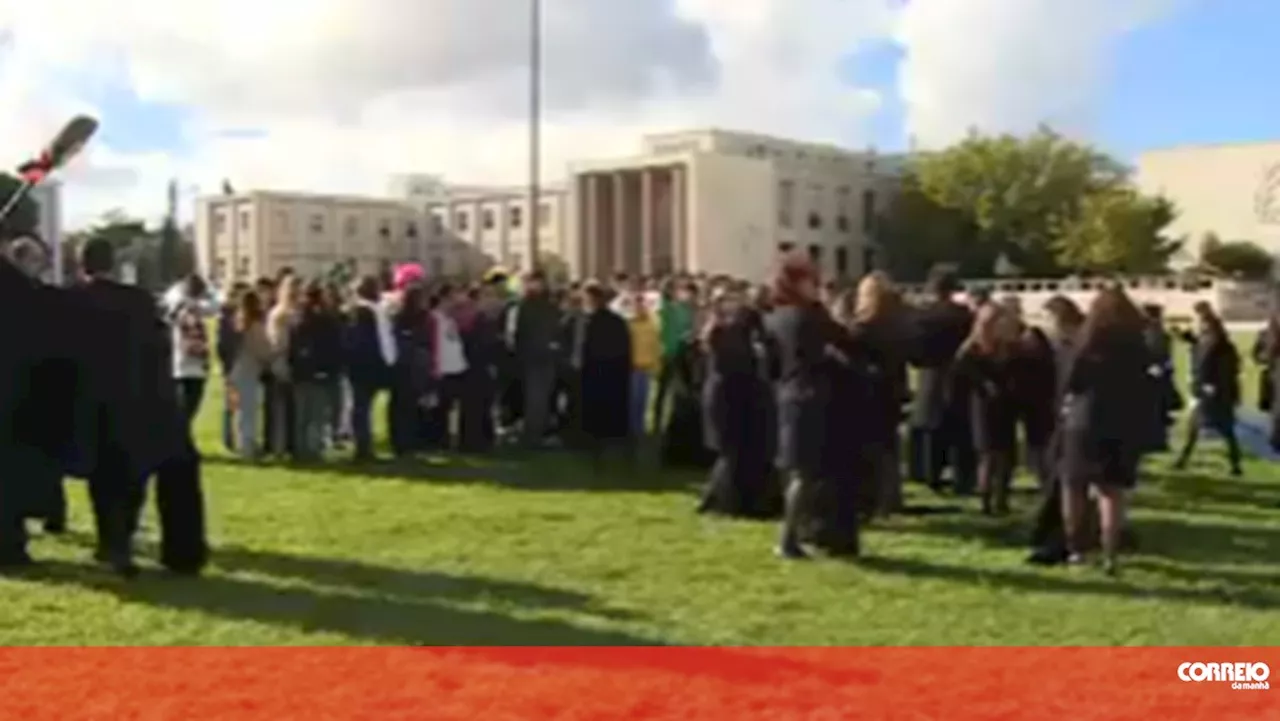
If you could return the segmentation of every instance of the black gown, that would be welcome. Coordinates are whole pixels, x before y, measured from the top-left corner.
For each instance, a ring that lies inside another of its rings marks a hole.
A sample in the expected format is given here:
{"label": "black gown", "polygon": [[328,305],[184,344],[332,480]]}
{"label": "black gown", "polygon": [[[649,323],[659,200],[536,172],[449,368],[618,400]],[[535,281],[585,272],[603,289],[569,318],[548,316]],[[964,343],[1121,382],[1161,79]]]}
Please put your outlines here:
{"label": "black gown", "polygon": [[716,454],[707,447],[703,425],[702,387],[706,379],[706,359],[700,349],[699,344],[693,341],[685,341],[671,360],[673,364],[670,402],[671,412],[663,434],[661,456],[665,467],[707,470],[715,463]]}
{"label": "black gown", "polygon": [[744,317],[713,330],[708,341],[709,350],[708,373],[703,389],[703,405],[706,443],[717,455],[699,510],[734,516],[761,518],[773,516],[780,510],[780,495],[772,480],[769,436],[773,433],[770,398],[771,389],[764,374],[768,361],[765,339],[758,326]]}
{"label": "black gown", "polygon": [[630,334],[626,321],[620,316],[605,307],[591,312],[583,325],[578,367],[579,371],[580,429],[584,438],[595,443],[625,440],[631,435],[628,413],[632,364]]}

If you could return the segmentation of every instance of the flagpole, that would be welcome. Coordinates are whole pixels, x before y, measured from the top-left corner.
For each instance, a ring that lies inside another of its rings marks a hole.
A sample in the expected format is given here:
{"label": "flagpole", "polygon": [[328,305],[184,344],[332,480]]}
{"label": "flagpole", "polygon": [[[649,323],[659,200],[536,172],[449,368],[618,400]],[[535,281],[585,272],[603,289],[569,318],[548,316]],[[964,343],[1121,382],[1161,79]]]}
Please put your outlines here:
{"label": "flagpole", "polygon": [[542,0],[530,0],[529,75],[529,88],[528,208],[525,219],[528,236],[528,251],[530,256],[525,266],[536,271],[540,265],[541,204],[540,197],[541,153],[542,31]]}

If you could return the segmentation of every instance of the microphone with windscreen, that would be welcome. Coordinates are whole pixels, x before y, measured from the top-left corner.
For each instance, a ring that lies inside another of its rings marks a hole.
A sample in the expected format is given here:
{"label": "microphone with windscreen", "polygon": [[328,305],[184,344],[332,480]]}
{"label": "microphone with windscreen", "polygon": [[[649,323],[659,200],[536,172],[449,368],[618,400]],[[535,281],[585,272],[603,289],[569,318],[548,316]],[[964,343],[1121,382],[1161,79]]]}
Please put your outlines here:
{"label": "microphone with windscreen", "polygon": [[17,170],[21,182],[0,208],[0,223],[13,211],[32,188],[44,180],[53,172],[62,167],[84,147],[97,130],[99,125],[98,121],[91,117],[82,115],[75,117],[65,125],[53,140],[40,154],[37,158],[22,164]]}

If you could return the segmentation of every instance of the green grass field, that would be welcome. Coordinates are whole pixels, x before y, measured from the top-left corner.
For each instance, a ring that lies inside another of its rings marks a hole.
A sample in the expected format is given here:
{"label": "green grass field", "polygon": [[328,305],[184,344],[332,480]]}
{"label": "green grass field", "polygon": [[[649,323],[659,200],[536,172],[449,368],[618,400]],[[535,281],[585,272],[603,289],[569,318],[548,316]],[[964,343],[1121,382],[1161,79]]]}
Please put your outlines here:
{"label": "green grass field", "polygon": [[[572,459],[552,456],[533,461],[443,459],[380,469],[378,475],[338,462],[317,470],[243,466],[226,459],[216,441],[220,400],[211,392],[200,425],[214,562],[206,578],[184,581],[153,570],[134,582],[121,581],[87,563],[90,521],[82,483],[71,483],[73,535],[35,540],[32,553],[47,561],[40,570],[0,580],[0,642],[7,644],[559,644],[838,644],[842,645],[1007,644],[1280,645],[1280,468],[1251,461],[1244,480],[1230,479],[1217,444],[1206,447],[1188,473],[1170,473],[1168,458],[1152,458],[1138,496],[1135,524],[1142,545],[1113,580],[1092,569],[1037,569],[1023,564],[1026,521],[982,519],[971,501],[957,503],[911,487],[911,502],[965,511],[903,518],[871,527],[865,539],[866,559],[856,564],[829,560],[787,565],[771,557],[774,524],[703,519],[692,512],[699,477],[647,471],[596,476]],[[1017,507],[1028,510],[1034,498],[1024,480]]]}

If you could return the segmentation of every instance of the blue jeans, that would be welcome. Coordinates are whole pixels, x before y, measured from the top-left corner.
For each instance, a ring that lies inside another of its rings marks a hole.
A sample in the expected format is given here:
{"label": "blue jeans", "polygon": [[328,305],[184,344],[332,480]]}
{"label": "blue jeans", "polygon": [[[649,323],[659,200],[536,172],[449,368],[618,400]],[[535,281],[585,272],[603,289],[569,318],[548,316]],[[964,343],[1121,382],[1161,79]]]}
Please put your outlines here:
{"label": "blue jeans", "polygon": [[633,437],[645,436],[650,384],[651,379],[650,374],[646,371],[632,370],[629,398],[629,426]]}
{"label": "blue jeans", "polygon": [[230,384],[238,396],[238,410],[235,415],[234,447],[239,456],[246,459],[252,459],[258,457],[258,422],[262,401],[262,385],[257,377],[246,378],[233,376],[230,380]]}

